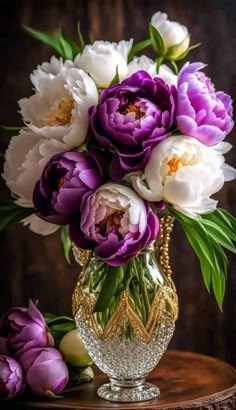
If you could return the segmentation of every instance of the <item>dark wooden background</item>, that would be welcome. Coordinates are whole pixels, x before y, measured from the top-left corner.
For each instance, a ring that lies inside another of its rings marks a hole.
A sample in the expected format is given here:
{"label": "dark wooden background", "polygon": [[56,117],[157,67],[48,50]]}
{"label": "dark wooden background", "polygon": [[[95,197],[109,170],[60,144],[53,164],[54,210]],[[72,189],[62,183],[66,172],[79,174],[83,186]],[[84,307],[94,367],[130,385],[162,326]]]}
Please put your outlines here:
{"label": "dark wooden background", "polygon": [[[192,43],[202,42],[202,46],[192,53],[191,59],[208,63],[207,71],[212,77],[218,89],[222,89],[229,93],[236,99],[236,1],[229,0],[99,0],[0,0],[0,124],[13,125],[20,125],[21,121],[18,112],[17,100],[32,93],[29,75],[38,64],[49,59],[52,52],[49,48],[28,37],[20,28],[24,24],[43,30],[53,31],[55,27],[61,25],[64,31],[75,38],[77,20],[80,19],[82,31],[88,36],[89,31],[94,38],[117,41],[124,38],[134,37],[137,41],[147,36],[147,25],[153,13],[158,10],[166,11],[172,19],[178,20],[187,25],[192,34]],[[45,238],[36,235],[21,226],[15,226],[0,235],[0,313],[10,306],[26,304],[29,297],[39,300],[41,310],[63,314],[71,314],[71,296],[78,272],[75,266],[68,266],[63,257],[58,234]],[[227,290],[223,313],[220,313],[212,296],[208,294],[204,287],[197,260],[187,243],[180,229],[176,225],[172,247],[172,258],[174,270],[174,277],[180,300],[180,314],[175,335],[170,347],[201,352],[222,358],[236,365],[236,257],[230,257],[230,268],[228,276]],[[228,183],[219,195],[221,205],[236,215],[236,204],[235,185]],[[228,162],[236,166],[236,147],[228,156]],[[1,149],[7,146],[8,139],[3,135],[0,141]],[[235,143],[234,131],[227,140]]]}

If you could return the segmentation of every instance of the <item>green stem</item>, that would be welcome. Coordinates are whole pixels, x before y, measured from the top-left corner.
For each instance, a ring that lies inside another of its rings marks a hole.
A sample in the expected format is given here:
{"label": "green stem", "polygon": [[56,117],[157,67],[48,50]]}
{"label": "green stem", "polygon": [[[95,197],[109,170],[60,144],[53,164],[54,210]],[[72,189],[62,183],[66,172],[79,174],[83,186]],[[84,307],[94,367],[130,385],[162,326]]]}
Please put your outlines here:
{"label": "green stem", "polygon": [[146,315],[145,311],[144,306],[141,302],[140,296],[136,286],[138,286],[133,283],[132,282],[132,286],[131,295],[133,300],[135,304],[135,308],[140,318],[145,323]]}
{"label": "green stem", "polygon": [[137,265],[135,258],[133,258],[133,264],[135,272],[139,281],[139,284],[140,286],[143,299],[146,313],[146,321],[150,310],[150,304],[147,289],[145,282],[144,272],[142,270],[140,271]]}
{"label": "green stem", "polygon": [[132,265],[131,261],[129,261],[125,264],[124,268],[124,272],[125,286],[126,291],[129,291],[130,282],[131,282],[133,275],[132,269]]}
{"label": "green stem", "polygon": [[164,58],[162,57],[157,57],[156,60],[156,71],[158,75],[160,67],[163,62]]}

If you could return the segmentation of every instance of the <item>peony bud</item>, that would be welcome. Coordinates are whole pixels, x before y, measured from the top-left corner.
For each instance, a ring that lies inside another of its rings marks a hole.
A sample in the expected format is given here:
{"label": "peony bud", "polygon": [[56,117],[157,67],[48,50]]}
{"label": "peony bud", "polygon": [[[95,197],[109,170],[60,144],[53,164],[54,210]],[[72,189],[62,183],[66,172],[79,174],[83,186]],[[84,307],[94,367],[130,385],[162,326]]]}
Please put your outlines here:
{"label": "peony bud", "polygon": [[164,48],[164,50],[160,50],[160,55],[165,57],[169,60],[176,60],[182,56],[188,49],[190,41],[190,36],[187,27],[177,22],[168,20],[167,13],[157,12],[151,17],[151,25],[155,28],[162,40]]}
{"label": "peony bud", "polygon": [[8,356],[9,354],[7,342],[7,338],[5,337],[1,337],[0,335],[0,355],[4,355]]}
{"label": "peony bud", "polygon": [[59,348],[64,358],[65,362],[69,363],[74,366],[80,367],[84,367],[89,366],[92,364],[92,360],[88,354],[82,341],[80,337],[79,333],[77,329],[74,329],[66,334],[61,341]]}
{"label": "peony bud", "polygon": [[24,387],[23,371],[19,363],[14,359],[4,355],[0,355],[0,399],[10,399],[22,391]]}
{"label": "peony bud", "polygon": [[48,332],[46,323],[42,315],[34,303],[30,299],[28,308],[24,308],[18,307],[10,309],[3,317],[2,322],[5,327],[9,346],[11,350],[18,357],[26,351],[35,347],[44,347],[48,346],[53,342],[51,337]]}
{"label": "peony bud", "polygon": [[79,377],[80,383],[86,382],[90,382],[89,381],[93,380],[94,376],[94,373],[92,367],[88,367],[81,369],[80,374],[80,379]]}
{"label": "peony bud", "polygon": [[59,351],[54,348],[49,347],[47,348],[37,348],[31,349],[27,351],[20,357],[20,361],[24,370],[26,374],[26,382],[33,393],[42,396],[47,396],[51,397],[56,395],[62,391],[66,385],[68,381],[68,370]]}

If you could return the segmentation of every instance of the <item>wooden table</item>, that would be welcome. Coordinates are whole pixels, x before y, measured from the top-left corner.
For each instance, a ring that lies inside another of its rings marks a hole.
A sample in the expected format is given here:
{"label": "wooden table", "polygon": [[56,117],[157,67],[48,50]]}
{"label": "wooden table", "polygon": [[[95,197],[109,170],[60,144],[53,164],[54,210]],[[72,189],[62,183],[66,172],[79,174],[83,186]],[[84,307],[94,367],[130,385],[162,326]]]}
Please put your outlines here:
{"label": "wooden table", "polygon": [[46,408],[50,409],[107,410],[112,410],[116,409],[125,410],[136,410],[140,409],[151,410],[180,410],[184,409],[219,410],[227,410],[236,409],[236,370],[227,364],[219,360],[203,355],[186,352],[168,351],[162,359],[158,366],[149,376],[149,380],[159,386],[161,393],[160,397],[155,400],[140,403],[126,404],[122,404],[113,403],[99,399],[96,394],[97,388],[106,381],[106,377],[102,373],[98,371],[93,382],[79,386],[77,391],[64,394],[63,399],[48,401],[50,400],[27,399],[23,398],[6,403],[1,403],[0,408],[25,409],[39,409]]}

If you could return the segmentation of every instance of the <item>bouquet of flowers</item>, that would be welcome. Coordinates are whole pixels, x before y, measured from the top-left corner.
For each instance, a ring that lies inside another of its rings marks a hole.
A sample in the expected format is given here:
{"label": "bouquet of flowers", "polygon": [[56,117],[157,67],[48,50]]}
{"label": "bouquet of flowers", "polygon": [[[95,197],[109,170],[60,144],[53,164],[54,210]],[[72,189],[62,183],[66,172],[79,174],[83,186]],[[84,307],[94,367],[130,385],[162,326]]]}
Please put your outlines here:
{"label": "bouquet of flowers", "polygon": [[[106,41],[95,41],[86,44],[79,29],[79,39],[75,42],[58,30],[52,35],[24,27],[30,35],[52,47],[58,55],[37,67],[30,76],[34,91],[32,97],[20,99],[19,104],[24,126],[16,132],[16,127],[6,129],[13,134],[6,152],[3,177],[10,192],[9,198],[1,199],[0,208],[1,217],[0,228],[19,221],[38,234],[48,235],[60,229],[65,253],[68,259],[72,241],[79,249],[90,250],[116,274],[110,276],[110,291],[116,288],[117,275],[126,275],[125,265],[132,264],[132,259],[159,237],[159,217],[170,215],[180,223],[190,244],[198,256],[205,284],[209,291],[212,287],[220,308],[224,297],[227,260],[225,249],[235,253],[236,229],[236,220],[226,211],[217,207],[217,200],[210,197],[223,187],[225,181],[233,180],[236,176],[236,170],[225,163],[224,155],[231,149],[231,145],[223,140],[233,128],[231,97],[222,91],[216,91],[214,85],[204,72],[205,64],[198,62],[181,64],[182,60],[199,44],[190,46],[190,35],[186,27],[178,23],[170,21],[165,13],[157,12],[152,17],[149,27],[149,37],[137,44],[132,40],[113,43]],[[146,48],[153,48],[154,59],[139,54]]]}

